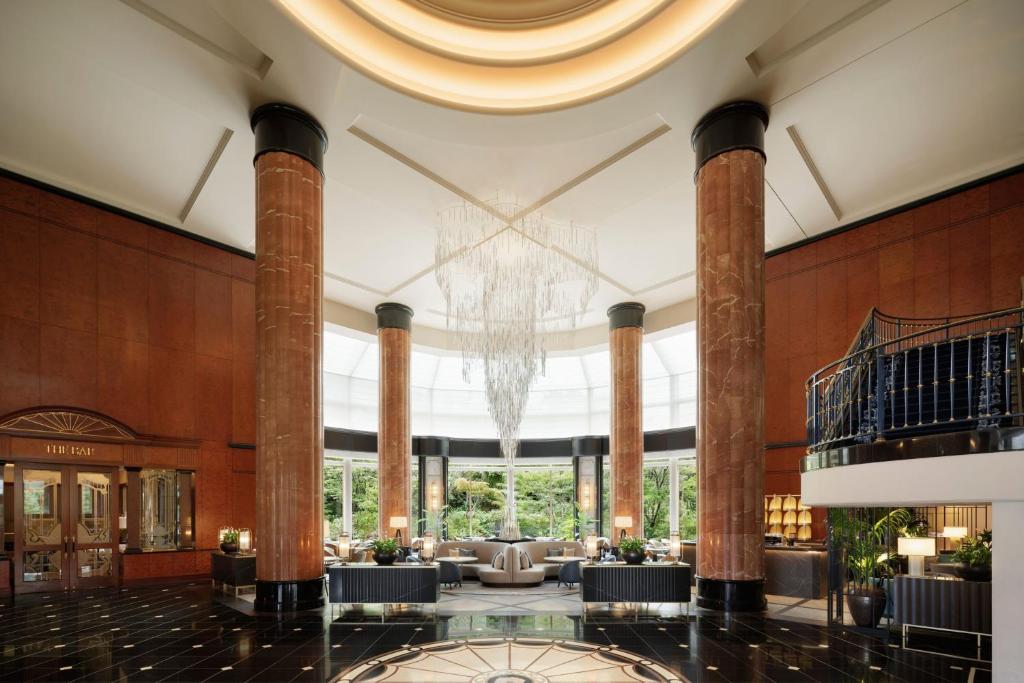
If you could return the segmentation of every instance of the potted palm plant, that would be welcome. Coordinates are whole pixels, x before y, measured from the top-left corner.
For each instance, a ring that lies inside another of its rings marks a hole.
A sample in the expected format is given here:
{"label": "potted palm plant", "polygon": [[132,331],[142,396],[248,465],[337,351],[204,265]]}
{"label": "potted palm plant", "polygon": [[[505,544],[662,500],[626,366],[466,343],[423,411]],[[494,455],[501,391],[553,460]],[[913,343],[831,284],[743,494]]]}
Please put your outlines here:
{"label": "potted palm plant", "polygon": [[954,554],[955,565],[954,569],[955,575],[965,580],[986,582],[991,581],[992,547],[991,542],[991,531],[987,531],[973,538],[965,538]]}
{"label": "potted palm plant", "polygon": [[642,564],[644,557],[645,544],[643,538],[627,537],[619,542],[619,548],[623,559],[627,564],[636,565]]}
{"label": "potted palm plant", "polygon": [[385,566],[394,564],[397,558],[399,549],[398,540],[391,538],[383,538],[375,540],[371,544],[371,548],[373,552],[373,559],[378,565]]}

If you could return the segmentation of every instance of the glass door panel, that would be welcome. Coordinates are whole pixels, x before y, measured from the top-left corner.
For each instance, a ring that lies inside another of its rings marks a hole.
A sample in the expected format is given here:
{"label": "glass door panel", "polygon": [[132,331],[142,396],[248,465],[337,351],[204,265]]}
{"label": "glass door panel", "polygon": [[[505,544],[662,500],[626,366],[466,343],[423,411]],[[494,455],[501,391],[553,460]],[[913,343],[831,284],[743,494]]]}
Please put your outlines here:
{"label": "glass door panel", "polygon": [[95,470],[75,467],[71,472],[75,492],[71,510],[75,520],[74,551],[73,560],[74,570],[71,581],[73,587],[83,584],[109,583],[115,575],[114,556],[117,538],[114,529],[114,522],[117,518],[116,512],[115,483],[114,470]]}
{"label": "glass door panel", "polygon": [[28,590],[53,590],[62,588],[67,578],[66,555],[68,538],[65,531],[66,505],[63,494],[63,473],[60,468],[26,467],[18,465],[16,469],[15,485],[16,489],[15,536],[16,583]]}

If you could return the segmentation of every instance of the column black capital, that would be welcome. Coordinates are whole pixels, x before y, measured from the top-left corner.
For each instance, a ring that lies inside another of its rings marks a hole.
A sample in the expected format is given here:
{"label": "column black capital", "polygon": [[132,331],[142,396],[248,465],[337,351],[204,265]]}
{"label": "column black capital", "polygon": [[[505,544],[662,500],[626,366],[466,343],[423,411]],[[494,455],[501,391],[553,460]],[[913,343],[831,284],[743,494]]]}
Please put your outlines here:
{"label": "column black capital", "polygon": [[411,308],[402,304],[390,302],[380,304],[374,309],[377,316],[377,329],[393,328],[402,329],[407,331],[411,330],[411,321],[414,314]]}
{"label": "column black capital", "polygon": [[741,149],[753,150],[765,157],[764,144],[764,134],[769,122],[768,110],[759,103],[751,101],[738,101],[725,104],[712,110],[703,116],[694,128],[691,137],[691,143],[696,155],[695,179],[702,166],[712,158],[726,152]]}
{"label": "column black capital", "polygon": [[646,309],[644,305],[638,302],[624,302],[612,306],[608,309],[607,313],[609,320],[609,329],[612,330],[625,327],[638,327],[643,328],[644,314]]}
{"label": "column black capital", "polygon": [[310,114],[296,107],[281,103],[269,103],[258,107],[251,113],[251,126],[255,136],[255,151],[254,160],[266,152],[278,151],[296,155],[308,161],[323,175],[323,157],[328,145],[327,135],[320,123]]}

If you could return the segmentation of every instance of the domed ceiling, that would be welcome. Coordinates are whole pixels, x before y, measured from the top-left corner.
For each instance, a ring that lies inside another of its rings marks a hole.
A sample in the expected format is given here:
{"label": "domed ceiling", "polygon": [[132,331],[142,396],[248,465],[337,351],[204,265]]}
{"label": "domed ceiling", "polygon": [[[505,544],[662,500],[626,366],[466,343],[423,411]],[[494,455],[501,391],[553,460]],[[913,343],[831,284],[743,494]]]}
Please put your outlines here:
{"label": "domed ceiling", "polygon": [[277,0],[278,4],[329,49],[360,71],[390,86],[423,99],[458,108],[496,113],[520,113],[553,109],[592,100],[625,87],[661,67],[692,45],[724,16],[739,0],[529,0],[518,2],[487,0],[407,0],[403,2],[379,2],[375,0]]}

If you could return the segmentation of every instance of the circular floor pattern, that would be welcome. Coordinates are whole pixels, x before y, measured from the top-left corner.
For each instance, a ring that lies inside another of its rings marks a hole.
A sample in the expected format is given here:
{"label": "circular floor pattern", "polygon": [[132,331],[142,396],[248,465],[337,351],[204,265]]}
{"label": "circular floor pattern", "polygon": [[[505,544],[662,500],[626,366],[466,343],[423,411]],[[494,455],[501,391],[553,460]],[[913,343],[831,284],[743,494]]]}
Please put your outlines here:
{"label": "circular floor pattern", "polygon": [[356,664],[336,677],[332,683],[410,682],[423,683],[431,681],[478,683],[554,683],[561,681],[611,682],[682,683],[685,679],[656,662],[613,645],[602,645],[559,639],[517,638],[486,638],[444,641],[406,647]]}

